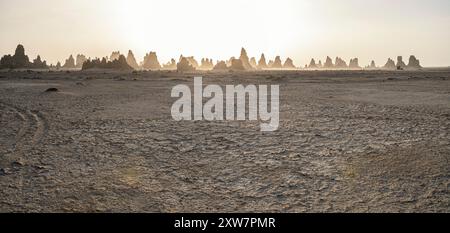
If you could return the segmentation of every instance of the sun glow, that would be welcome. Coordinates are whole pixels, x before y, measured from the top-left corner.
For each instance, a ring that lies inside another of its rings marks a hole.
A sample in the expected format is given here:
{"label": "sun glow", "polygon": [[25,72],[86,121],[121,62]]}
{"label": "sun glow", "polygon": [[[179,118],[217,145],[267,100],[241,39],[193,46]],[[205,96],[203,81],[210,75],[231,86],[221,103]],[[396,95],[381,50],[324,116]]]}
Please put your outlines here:
{"label": "sun glow", "polygon": [[227,59],[232,56],[238,55],[242,45],[248,50],[250,55],[258,57],[262,51],[271,57],[281,53],[286,53],[299,43],[306,43],[309,28],[302,24],[307,22],[299,18],[306,15],[300,3],[283,5],[283,1],[240,1],[236,0],[222,1],[195,0],[191,1],[153,1],[135,0],[133,1],[117,1],[112,5],[115,16],[115,21],[114,25],[118,31],[122,41],[140,57],[150,51],[157,51],[162,60],[168,60],[172,58],[177,58],[180,54],[219,59]]}

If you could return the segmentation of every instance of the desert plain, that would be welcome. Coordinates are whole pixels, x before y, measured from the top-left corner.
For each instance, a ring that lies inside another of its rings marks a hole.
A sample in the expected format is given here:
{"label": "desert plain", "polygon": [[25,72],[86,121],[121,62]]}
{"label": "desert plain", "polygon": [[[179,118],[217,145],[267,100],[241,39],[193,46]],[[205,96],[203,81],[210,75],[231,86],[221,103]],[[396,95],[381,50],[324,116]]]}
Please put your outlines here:
{"label": "desert plain", "polygon": [[[358,70],[352,71],[290,71],[206,72],[144,71],[126,72],[97,70],[85,71],[72,71],[22,70],[0,72],[0,212],[450,212],[450,68],[409,71]],[[179,84],[192,85],[194,76],[202,76],[204,84],[231,85],[265,84],[280,86],[280,125],[276,132],[261,132],[256,121],[173,121],[170,110],[175,99],[171,97],[171,88]],[[57,90],[46,92],[50,88]]]}

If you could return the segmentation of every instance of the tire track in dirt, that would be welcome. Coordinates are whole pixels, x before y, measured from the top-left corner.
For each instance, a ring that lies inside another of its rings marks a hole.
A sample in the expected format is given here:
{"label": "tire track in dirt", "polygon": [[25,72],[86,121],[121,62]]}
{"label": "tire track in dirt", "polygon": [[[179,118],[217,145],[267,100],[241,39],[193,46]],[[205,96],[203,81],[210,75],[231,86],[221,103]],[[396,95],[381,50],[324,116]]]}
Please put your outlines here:
{"label": "tire track in dirt", "polygon": [[22,142],[25,136],[29,130],[30,128],[30,123],[29,119],[26,115],[16,108],[4,103],[0,103],[6,109],[8,109],[14,113],[22,122],[19,130],[15,137],[13,145],[13,153],[8,155],[9,158],[13,157],[17,157],[14,155],[21,154],[17,152],[20,152],[22,147],[23,142]]}
{"label": "tire track in dirt", "polygon": [[30,123],[25,115],[20,112],[16,109],[11,107],[4,104],[3,104],[5,107],[10,109],[21,119],[22,123],[18,133],[15,138],[14,146],[14,151],[16,151],[20,140],[23,138],[26,133],[26,132],[30,126]]}
{"label": "tire track in dirt", "polygon": [[30,117],[31,116],[35,122],[36,128],[33,135],[31,143],[33,147],[39,143],[46,135],[48,130],[48,124],[46,120],[40,112],[36,111],[27,111]]}
{"label": "tire track in dirt", "polygon": [[[6,165],[12,171],[11,175],[17,177],[13,185],[19,190],[22,197],[18,200],[27,200],[25,198],[30,187],[34,186],[34,182],[30,179],[33,168],[32,159],[33,161],[33,149],[36,148],[47,133],[48,129],[48,122],[42,114],[41,112],[22,109],[9,104],[1,103],[0,104],[9,109],[22,121],[19,131],[15,137],[15,141],[13,144],[13,151],[9,154],[2,158],[1,162],[2,166]],[[25,203],[15,203],[22,206]]]}
{"label": "tire track in dirt", "polygon": [[15,138],[14,147],[14,154],[24,154],[32,149],[46,136],[48,129],[48,123],[44,116],[43,116],[41,112],[37,111],[25,110],[14,106],[9,104],[1,103],[4,107],[8,108],[14,112],[22,122],[20,129]]}

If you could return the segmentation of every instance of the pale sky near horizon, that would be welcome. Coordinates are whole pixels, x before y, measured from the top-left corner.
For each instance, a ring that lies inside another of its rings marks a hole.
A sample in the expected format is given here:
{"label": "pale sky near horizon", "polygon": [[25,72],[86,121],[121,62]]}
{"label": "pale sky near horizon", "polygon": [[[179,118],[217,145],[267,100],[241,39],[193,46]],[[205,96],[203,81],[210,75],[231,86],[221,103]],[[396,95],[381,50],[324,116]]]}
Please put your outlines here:
{"label": "pale sky near horizon", "polygon": [[261,53],[265,53],[268,60],[279,54],[283,58],[291,57],[296,65],[302,67],[312,58],[323,61],[327,55],[333,58],[340,56],[348,62],[350,58],[359,57],[361,67],[366,65],[372,60],[383,66],[389,56],[394,59],[401,54],[406,62],[410,54],[415,54],[424,66],[450,66],[450,0],[378,0],[374,1],[356,0],[158,0],[79,0],[75,1],[61,0],[0,0],[0,55],[12,54],[18,42],[23,44],[31,60],[38,54],[50,63],[63,62],[71,54],[75,55],[81,53],[89,57],[105,57],[117,50],[126,55],[128,49],[133,50],[138,61],[142,60],[146,52],[156,51],[160,62],[165,63],[171,58],[178,59],[179,55],[194,56],[199,60],[203,57],[224,60],[232,56],[239,57],[240,47],[245,47],[250,57],[255,56],[258,60]]}

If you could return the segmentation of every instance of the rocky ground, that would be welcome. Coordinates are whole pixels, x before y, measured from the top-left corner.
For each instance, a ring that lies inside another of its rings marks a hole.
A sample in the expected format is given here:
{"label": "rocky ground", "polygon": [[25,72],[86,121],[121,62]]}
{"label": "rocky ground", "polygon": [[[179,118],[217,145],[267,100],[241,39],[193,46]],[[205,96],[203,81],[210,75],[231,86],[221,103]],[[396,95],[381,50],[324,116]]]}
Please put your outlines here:
{"label": "rocky ground", "polygon": [[[174,72],[137,72],[71,71],[65,72],[30,71],[0,72],[0,212],[259,212],[450,212],[450,69],[416,71],[319,71],[211,72],[181,74]],[[280,84],[280,126],[277,132],[260,132],[258,122],[249,121],[199,122],[177,122],[171,119],[170,108],[175,99],[170,97],[171,88],[178,84],[192,85],[193,75],[201,75],[205,84]],[[57,88],[58,92],[44,92],[49,88]]]}

